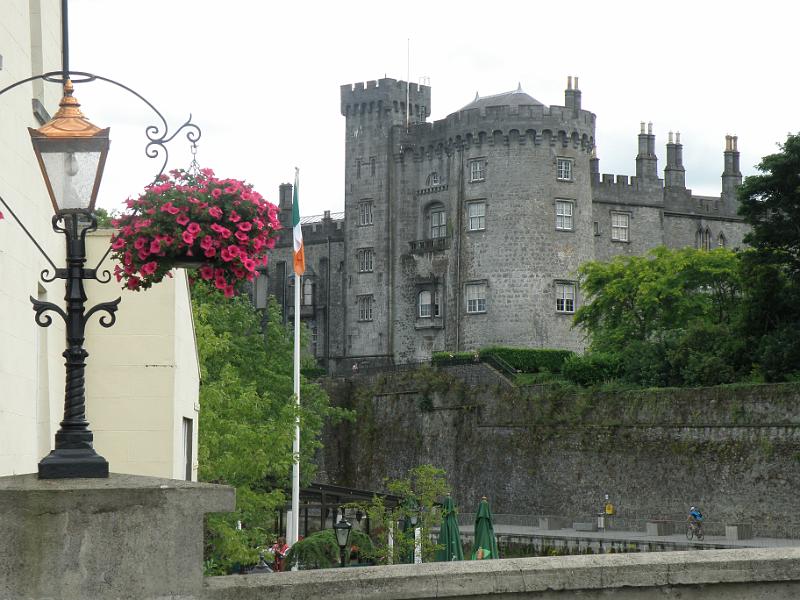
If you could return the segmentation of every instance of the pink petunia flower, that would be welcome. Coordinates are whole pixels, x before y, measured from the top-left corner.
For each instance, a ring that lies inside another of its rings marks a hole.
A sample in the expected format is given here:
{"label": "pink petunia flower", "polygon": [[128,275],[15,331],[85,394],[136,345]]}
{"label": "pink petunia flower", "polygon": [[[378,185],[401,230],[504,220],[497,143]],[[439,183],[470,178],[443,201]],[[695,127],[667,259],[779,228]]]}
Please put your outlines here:
{"label": "pink petunia flower", "polygon": [[220,256],[224,261],[229,262],[234,259],[233,258],[228,248],[223,248],[220,253]]}
{"label": "pink petunia flower", "polygon": [[129,289],[134,290],[138,289],[138,288],[140,284],[140,280],[138,277],[132,276],[130,276],[126,284]]}
{"label": "pink petunia flower", "polygon": [[239,240],[243,242],[244,242],[248,241],[249,237],[245,232],[241,231],[237,231],[234,235]]}
{"label": "pink petunia flower", "polygon": [[118,250],[123,248],[126,244],[126,240],[122,237],[117,237],[111,245],[112,250]]}
{"label": "pink petunia flower", "polygon": [[188,245],[193,245],[195,239],[193,235],[188,231],[184,231],[182,234],[182,240]]}
{"label": "pink petunia flower", "polygon": [[147,238],[139,236],[134,243],[134,248],[138,250],[140,250],[144,248],[147,244]]}
{"label": "pink petunia flower", "polygon": [[156,239],[152,241],[150,245],[149,252],[154,254],[160,252],[161,248],[160,241]]}
{"label": "pink petunia flower", "polygon": [[195,222],[193,222],[188,225],[187,230],[190,233],[194,236],[196,236],[201,230],[201,229],[200,225]]}
{"label": "pink petunia flower", "polygon": [[237,228],[241,231],[242,231],[246,232],[251,230],[253,225],[249,222],[244,221],[246,222],[243,222],[237,223]]}
{"label": "pink petunia flower", "polygon": [[140,272],[144,275],[151,275],[155,273],[158,267],[158,263],[155,261],[151,261],[141,266]]}
{"label": "pink petunia flower", "polygon": [[239,222],[241,219],[241,217],[236,211],[232,210],[228,218],[229,222],[235,223]]}
{"label": "pink petunia flower", "polygon": [[208,248],[204,250],[204,253],[207,258],[211,258],[215,256],[216,254],[216,249],[212,247],[213,248]]}
{"label": "pink petunia flower", "polygon": [[234,245],[229,245],[227,249],[230,255],[235,258],[235,257],[239,256],[240,252],[240,248],[238,246]]}
{"label": "pink petunia flower", "polygon": [[199,273],[202,279],[207,281],[213,279],[214,275],[214,268],[208,265],[204,265],[199,269]]}
{"label": "pink petunia flower", "polygon": [[226,298],[230,298],[234,297],[235,293],[233,285],[226,285],[224,289],[224,295]]}
{"label": "pink petunia flower", "polygon": [[213,217],[217,219],[221,218],[223,214],[222,210],[218,207],[216,206],[212,206],[214,207],[209,208],[209,214]]}
{"label": "pink petunia flower", "polygon": [[185,226],[190,221],[189,217],[184,214],[180,214],[176,219],[177,224],[181,226]]}
{"label": "pink petunia flower", "polygon": [[222,190],[218,188],[214,188],[216,189],[212,190],[211,194],[214,199],[219,199],[222,194]]}

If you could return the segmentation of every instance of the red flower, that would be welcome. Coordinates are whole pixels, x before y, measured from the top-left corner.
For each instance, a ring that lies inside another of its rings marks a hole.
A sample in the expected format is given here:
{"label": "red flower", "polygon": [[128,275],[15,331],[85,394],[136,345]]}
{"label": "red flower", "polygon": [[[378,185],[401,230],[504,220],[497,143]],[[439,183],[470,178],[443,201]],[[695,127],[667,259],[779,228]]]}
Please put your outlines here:
{"label": "red flower", "polygon": [[159,264],[155,261],[151,261],[146,263],[141,267],[140,272],[144,275],[150,275],[156,272]]}
{"label": "red flower", "polygon": [[113,250],[118,250],[126,246],[126,240],[122,237],[120,236],[115,238],[111,246]]}
{"label": "red flower", "polygon": [[161,247],[160,243],[158,239],[156,239],[152,241],[150,245],[149,252],[155,254],[161,251]]}
{"label": "red flower", "polygon": [[246,222],[241,222],[237,223],[237,228],[241,231],[246,232],[251,230],[253,225],[249,222],[244,221]]}
{"label": "red flower", "polygon": [[195,222],[193,222],[188,225],[187,230],[188,232],[194,236],[195,236],[201,231],[201,227]]}
{"label": "red flower", "polygon": [[185,226],[190,221],[189,217],[184,214],[180,214],[176,219],[176,223],[181,226]]}
{"label": "red flower", "polygon": [[199,270],[200,277],[204,280],[211,280],[214,276],[214,268],[209,265],[203,265]]}
{"label": "red flower", "polygon": [[217,189],[212,190],[211,194],[214,199],[218,200],[222,194],[222,190],[219,189],[219,188],[215,188]]}
{"label": "red flower", "polygon": [[195,237],[188,231],[184,231],[182,234],[182,239],[186,244],[190,246],[193,245]]}
{"label": "red flower", "polygon": [[222,210],[220,208],[216,206],[212,206],[208,211],[211,216],[217,219],[221,218],[223,214]]}

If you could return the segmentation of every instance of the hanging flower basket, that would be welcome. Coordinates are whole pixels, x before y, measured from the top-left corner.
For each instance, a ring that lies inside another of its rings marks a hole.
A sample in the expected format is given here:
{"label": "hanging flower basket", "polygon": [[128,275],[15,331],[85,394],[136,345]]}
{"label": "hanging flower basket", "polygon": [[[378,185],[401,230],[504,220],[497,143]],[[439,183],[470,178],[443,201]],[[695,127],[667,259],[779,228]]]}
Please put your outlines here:
{"label": "hanging flower basket", "polygon": [[238,180],[216,178],[211,169],[201,169],[197,174],[175,169],[146,188],[140,198],[127,200],[127,210],[113,222],[118,231],[111,238],[112,258],[119,261],[114,270],[116,279],[130,290],[144,290],[159,282],[175,267],[197,268],[200,279],[210,281],[228,297],[234,296],[237,282],[255,279],[256,268],[267,264],[267,251],[275,246],[275,234],[280,227],[276,206],[266,201],[250,185]]}

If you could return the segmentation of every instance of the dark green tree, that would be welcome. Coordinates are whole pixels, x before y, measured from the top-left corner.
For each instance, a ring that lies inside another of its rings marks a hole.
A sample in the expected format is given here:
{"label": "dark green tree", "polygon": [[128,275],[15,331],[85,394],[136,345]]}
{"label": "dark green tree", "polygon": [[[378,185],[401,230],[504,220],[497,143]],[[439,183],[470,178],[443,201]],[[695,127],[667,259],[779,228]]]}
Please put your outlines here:
{"label": "dark green tree", "polygon": [[778,153],[765,156],[757,166],[759,173],[746,178],[739,190],[740,213],[753,229],[744,239],[753,249],[743,255],[744,307],[743,334],[750,339],[760,373],[769,381],[796,379],[800,374],[800,135],[789,135]]}

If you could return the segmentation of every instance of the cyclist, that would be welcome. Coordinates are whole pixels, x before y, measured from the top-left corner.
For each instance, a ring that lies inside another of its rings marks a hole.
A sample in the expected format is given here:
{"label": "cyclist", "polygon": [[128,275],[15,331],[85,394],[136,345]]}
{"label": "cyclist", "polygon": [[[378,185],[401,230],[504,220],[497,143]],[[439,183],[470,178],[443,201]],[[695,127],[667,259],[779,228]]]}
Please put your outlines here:
{"label": "cyclist", "polygon": [[700,540],[704,539],[702,526],[703,516],[700,510],[697,507],[693,506],[689,509],[689,514],[687,519],[689,524],[689,530],[687,536],[690,540],[692,534]]}

